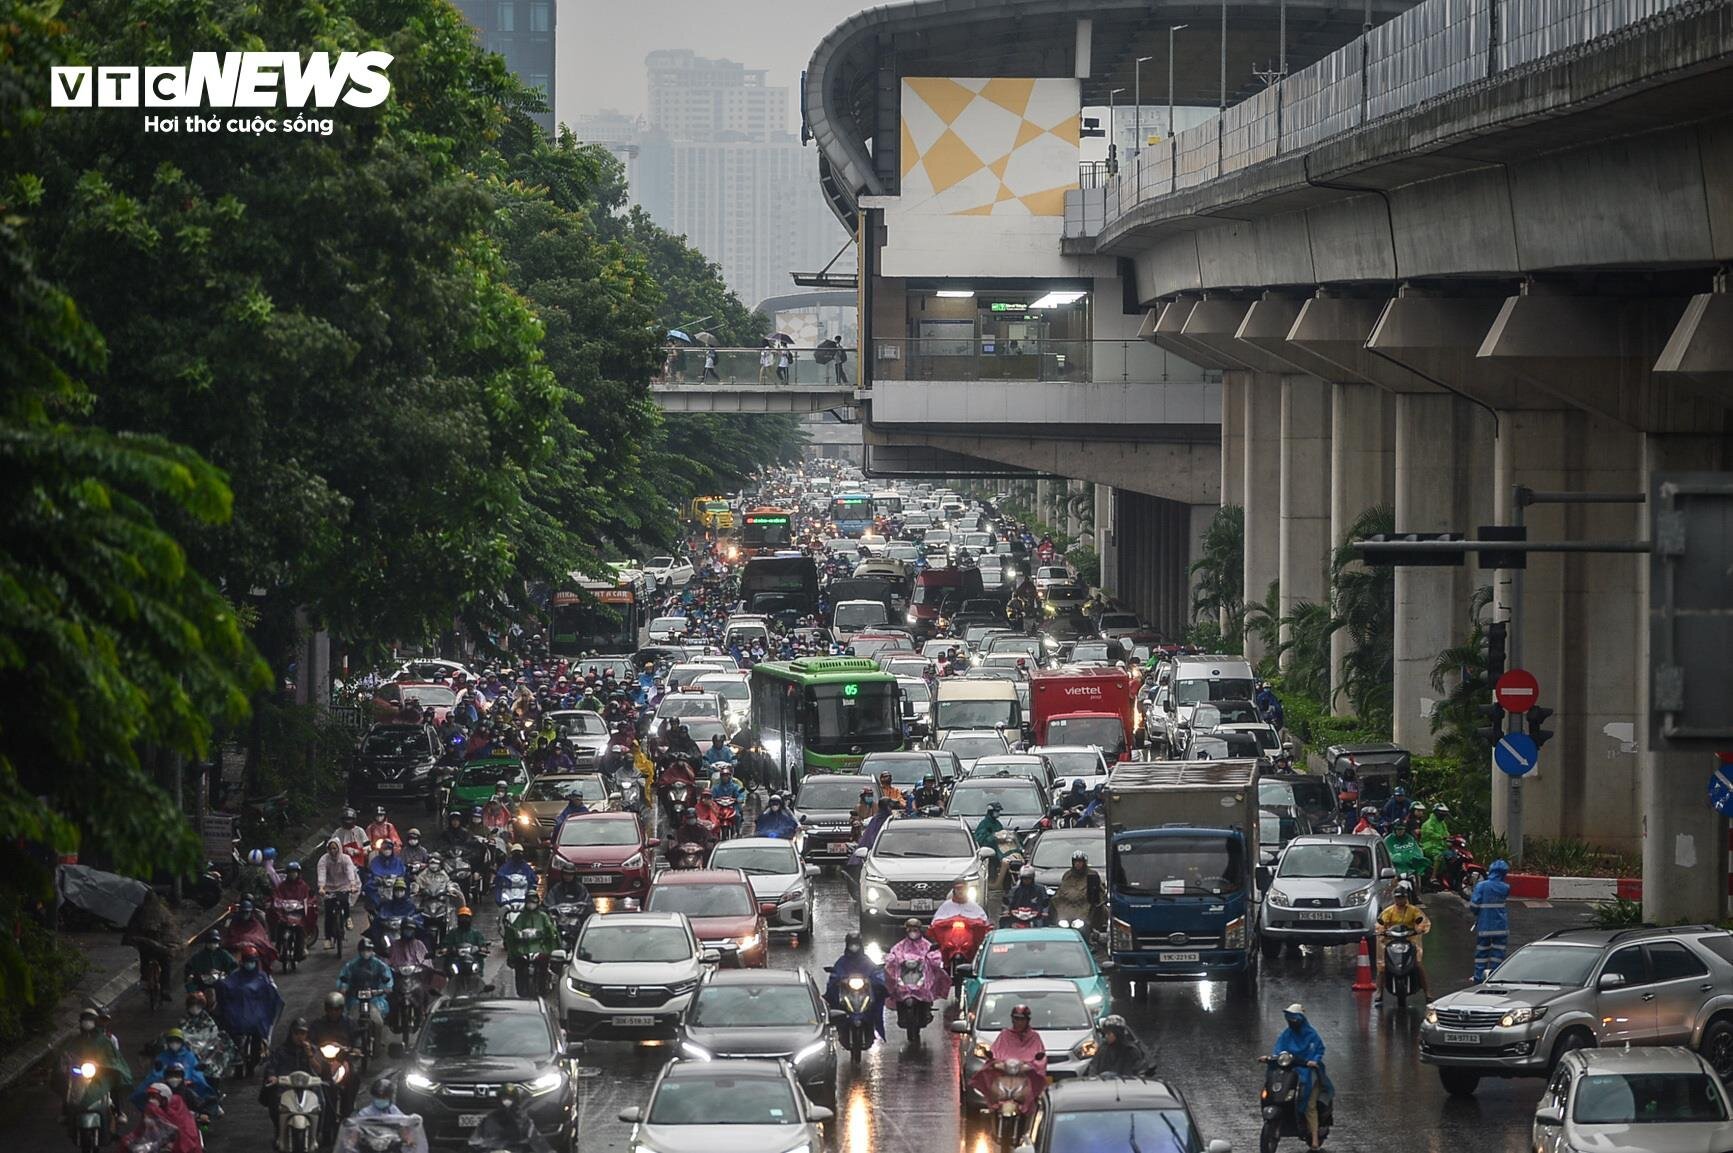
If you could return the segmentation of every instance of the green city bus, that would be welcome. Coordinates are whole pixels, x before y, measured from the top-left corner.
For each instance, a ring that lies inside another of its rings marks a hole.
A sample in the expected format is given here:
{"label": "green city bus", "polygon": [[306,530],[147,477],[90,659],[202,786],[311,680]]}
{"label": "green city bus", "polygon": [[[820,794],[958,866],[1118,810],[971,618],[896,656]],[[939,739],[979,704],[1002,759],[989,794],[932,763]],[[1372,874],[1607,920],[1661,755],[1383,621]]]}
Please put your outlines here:
{"label": "green city bus", "polygon": [[793,788],[806,773],[844,773],[857,771],[866,753],[902,749],[904,741],[901,701],[896,679],[868,658],[836,657],[760,663],[751,670],[752,724],[772,765],[771,774],[778,788]]}

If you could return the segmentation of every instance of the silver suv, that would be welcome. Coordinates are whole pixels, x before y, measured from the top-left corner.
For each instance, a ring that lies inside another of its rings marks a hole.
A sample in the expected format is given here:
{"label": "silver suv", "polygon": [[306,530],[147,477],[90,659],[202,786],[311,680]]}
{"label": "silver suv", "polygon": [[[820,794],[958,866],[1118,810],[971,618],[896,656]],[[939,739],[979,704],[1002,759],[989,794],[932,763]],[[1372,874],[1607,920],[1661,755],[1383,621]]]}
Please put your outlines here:
{"label": "silver suv", "polygon": [[1443,1087],[1453,1095],[1472,1095],[1482,1076],[1545,1076],[1569,1050],[1628,1044],[1635,1046],[1685,1045],[1698,1050],[1723,1079],[1733,1076],[1733,934],[1710,925],[1620,930],[1564,930],[1519,948],[1480,985],[1437,999],[1428,1009],[1418,1040],[1421,1061],[1438,1067]]}
{"label": "silver suv", "polygon": [[1274,956],[1284,943],[1352,944],[1372,936],[1379,911],[1388,903],[1397,876],[1382,840],[1371,835],[1334,834],[1297,836],[1283,849],[1260,907],[1259,939],[1266,955]]}

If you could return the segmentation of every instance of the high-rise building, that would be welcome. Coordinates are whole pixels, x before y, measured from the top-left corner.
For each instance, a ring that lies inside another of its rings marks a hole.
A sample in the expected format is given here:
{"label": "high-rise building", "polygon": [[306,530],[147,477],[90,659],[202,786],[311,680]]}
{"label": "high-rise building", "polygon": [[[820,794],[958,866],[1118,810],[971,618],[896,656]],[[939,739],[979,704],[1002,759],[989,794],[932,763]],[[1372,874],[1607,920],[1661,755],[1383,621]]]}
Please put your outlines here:
{"label": "high-rise building", "polygon": [[655,50],[646,57],[648,80],[648,123],[675,139],[711,139],[723,133],[735,133],[753,140],[767,140],[787,132],[789,89],[766,85],[767,70],[749,69],[737,62],[697,56],[692,50]]}
{"label": "high-rise building", "polygon": [[555,0],[455,0],[457,8],[474,29],[485,50],[502,55],[510,71],[529,87],[540,90],[546,98],[547,111],[536,116],[537,121],[550,136],[554,133],[555,64]]}

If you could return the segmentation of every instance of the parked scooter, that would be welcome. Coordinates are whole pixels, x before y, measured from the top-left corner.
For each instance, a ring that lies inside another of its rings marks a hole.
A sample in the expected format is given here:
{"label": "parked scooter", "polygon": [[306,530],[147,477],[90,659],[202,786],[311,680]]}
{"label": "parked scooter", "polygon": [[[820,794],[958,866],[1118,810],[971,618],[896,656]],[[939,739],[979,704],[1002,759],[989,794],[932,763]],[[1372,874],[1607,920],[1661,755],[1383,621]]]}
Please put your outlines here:
{"label": "parked scooter", "polygon": [[[1305,1105],[1299,1094],[1301,1062],[1289,1051],[1274,1057],[1266,1057],[1265,1083],[1259,1097],[1263,1122],[1259,1145],[1260,1153],[1273,1153],[1283,1137],[1296,1137],[1303,1141],[1310,1141],[1305,1115]],[[1318,1102],[1319,1139],[1320,1145],[1326,1139],[1333,1123],[1333,1102],[1325,1095]]]}

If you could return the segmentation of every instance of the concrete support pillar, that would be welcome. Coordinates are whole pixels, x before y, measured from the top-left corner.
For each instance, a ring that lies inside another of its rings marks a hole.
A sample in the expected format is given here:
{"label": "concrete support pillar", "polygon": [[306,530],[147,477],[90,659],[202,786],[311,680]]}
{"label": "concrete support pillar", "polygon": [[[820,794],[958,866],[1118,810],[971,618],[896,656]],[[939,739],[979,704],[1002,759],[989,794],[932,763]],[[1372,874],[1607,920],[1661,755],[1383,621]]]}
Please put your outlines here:
{"label": "concrete support pillar", "polygon": [[1042,479],[1036,481],[1035,503],[1033,512],[1035,519],[1044,523],[1051,524],[1052,520],[1052,513],[1054,481]]}
{"label": "concrete support pillar", "polygon": [[[1244,596],[1247,604],[1262,602],[1271,583],[1280,577],[1280,557],[1282,391],[1281,378],[1271,373],[1246,374],[1244,413]],[[1248,633],[1245,643],[1245,655],[1254,662],[1266,655],[1261,644]]]}
{"label": "concrete support pillar", "polygon": [[[1429,718],[1436,692],[1431,685],[1431,672],[1438,653],[1451,645],[1464,622],[1456,611],[1453,569],[1443,567],[1397,567],[1394,579],[1395,598],[1393,741],[1417,754],[1429,754],[1434,750]],[[1395,525],[1398,532],[1432,532],[1457,530],[1453,495],[1457,484],[1458,400],[1444,394],[1400,394],[1396,395],[1395,496]]]}
{"label": "concrete support pillar", "polygon": [[1224,506],[1239,506],[1244,504],[1245,465],[1245,392],[1251,373],[1229,370],[1222,373],[1221,438],[1221,470],[1220,503]]}
{"label": "concrete support pillar", "polygon": [[1067,482],[1066,493],[1064,500],[1065,516],[1064,524],[1067,536],[1074,539],[1078,538],[1083,534],[1085,521],[1081,513],[1081,499],[1086,493],[1086,482],[1074,479]]}
{"label": "concrete support pillar", "polygon": [[[1727,821],[1704,803],[1704,783],[1710,759],[1702,754],[1652,752],[1648,750],[1649,683],[1648,564],[1639,566],[1636,603],[1631,610],[1639,618],[1639,644],[1634,658],[1637,671],[1637,753],[1643,827],[1643,920],[1664,925],[1683,919],[1713,922],[1726,915],[1728,902],[1726,878]],[[1733,465],[1711,438],[1654,434],[1645,437],[1641,487],[1647,492],[1655,472],[1726,469]]]}
{"label": "concrete support pillar", "polygon": [[1111,486],[1096,484],[1094,488],[1094,531],[1096,547],[1100,562],[1100,587],[1110,596],[1117,596],[1119,592],[1119,550],[1115,517],[1114,491]]}
{"label": "concrete support pillar", "polygon": [[[1331,546],[1331,501],[1332,429],[1330,385],[1310,375],[1291,374],[1281,378],[1280,500],[1279,555],[1280,607],[1285,619],[1300,602],[1328,605],[1327,573]],[[1280,637],[1284,644],[1290,640],[1291,629],[1283,624]]]}
{"label": "concrete support pillar", "polygon": [[[1368,509],[1394,503],[1394,396],[1375,386],[1362,383],[1336,383],[1332,385],[1331,422],[1330,546],[1333,551],[1347,540],[1350,525]],[[1332,711],[1337,715],[1350,715],[1353,708],[1340,692],[1344,663],[1352,650],[1352,640],[1346,629],[1338,629],[1331,638]]]}

